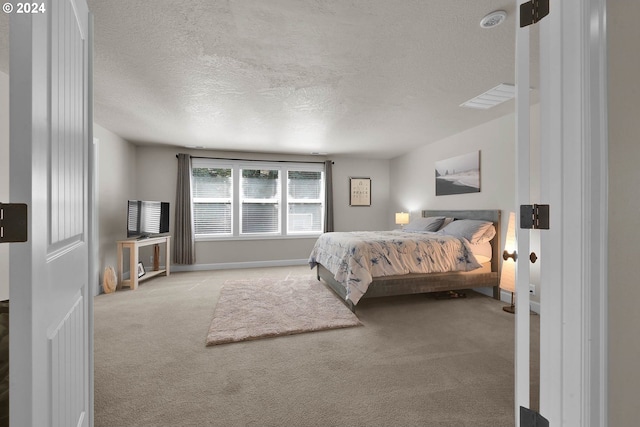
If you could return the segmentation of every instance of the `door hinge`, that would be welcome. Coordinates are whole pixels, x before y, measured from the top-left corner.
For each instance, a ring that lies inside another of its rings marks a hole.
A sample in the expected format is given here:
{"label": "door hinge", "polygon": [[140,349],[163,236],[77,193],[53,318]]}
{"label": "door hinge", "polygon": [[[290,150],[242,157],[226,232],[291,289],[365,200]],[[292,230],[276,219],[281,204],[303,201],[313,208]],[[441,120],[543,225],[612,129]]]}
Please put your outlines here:
{"label": "door hinge", "polygon": [[520,229],[549,229],[549,205],[539,205],[536,204],[532,205],[520,205]]}
{"label": "door hinge", "polygon": [[520,427],[549,427],[549,421],[538,413],[527,408],[520,406]]}
{"label": "door hinge", "polygon": [[524,3],[520,5],[520,27],[522,28],[536,23],[549,14],[549,0],[531,0],[531,1]]}
{"label": "door hinge", "polygon": [[26,204],[6,204],[0,203],[0,243],[25,242],[27,241],[27,213],[28,213]]}

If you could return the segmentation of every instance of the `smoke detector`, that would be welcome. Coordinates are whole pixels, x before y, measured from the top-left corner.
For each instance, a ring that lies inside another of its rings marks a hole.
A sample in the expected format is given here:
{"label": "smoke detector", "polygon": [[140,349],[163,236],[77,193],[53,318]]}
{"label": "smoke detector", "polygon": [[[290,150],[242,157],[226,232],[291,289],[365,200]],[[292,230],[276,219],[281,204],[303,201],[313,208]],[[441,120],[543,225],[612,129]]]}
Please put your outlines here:
{"label": "smoke detector", "polygon": [[497,26],[501,24],[507,17],[507,13],[502,10],[494,11],[485,16],[481,21],[479,25],[483,28],[492,28]]}

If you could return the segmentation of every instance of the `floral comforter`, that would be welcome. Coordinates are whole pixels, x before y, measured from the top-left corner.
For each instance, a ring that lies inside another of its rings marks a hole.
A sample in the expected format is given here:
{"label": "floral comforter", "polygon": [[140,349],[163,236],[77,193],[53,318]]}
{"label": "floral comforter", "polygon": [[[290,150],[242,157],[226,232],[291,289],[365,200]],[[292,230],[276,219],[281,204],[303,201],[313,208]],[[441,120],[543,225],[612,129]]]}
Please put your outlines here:
{"label": "floral comforter", "polygon": [[458,271],[468,271],[481,267],[473,255],[466,240],[437,233],[411,233],[396,230],[392,231],[360,232],[332,232],[321,235],[315,244],[308,261],[311,269],[320,263],[333,274],[336,280],[347,288],[347,299],[356,304],[367,290],[374,277],[418,273],[432,273]]}

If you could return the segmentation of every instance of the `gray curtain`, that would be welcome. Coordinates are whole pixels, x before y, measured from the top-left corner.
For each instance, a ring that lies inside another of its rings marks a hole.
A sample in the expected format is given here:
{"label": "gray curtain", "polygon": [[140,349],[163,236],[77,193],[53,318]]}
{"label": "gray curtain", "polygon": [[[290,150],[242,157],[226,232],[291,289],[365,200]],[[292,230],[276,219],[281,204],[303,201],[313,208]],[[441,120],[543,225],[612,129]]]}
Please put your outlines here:
{"label": "gray curtain", "polygon": [[174,262],[177,264],[195,264],[195,239],[193,223],[192,206],[192,187],[191,183],[192,177],[191,169],[192,169],[190,155],[189,154],[178,154],[178,166],[175,217],[175,239]]}
{"label": "gray curtain", "polygon": [[334,230],[333,188],[332,169],[333,161],[329,160],[325,160],[325,215],[324,232],[333,232]]}

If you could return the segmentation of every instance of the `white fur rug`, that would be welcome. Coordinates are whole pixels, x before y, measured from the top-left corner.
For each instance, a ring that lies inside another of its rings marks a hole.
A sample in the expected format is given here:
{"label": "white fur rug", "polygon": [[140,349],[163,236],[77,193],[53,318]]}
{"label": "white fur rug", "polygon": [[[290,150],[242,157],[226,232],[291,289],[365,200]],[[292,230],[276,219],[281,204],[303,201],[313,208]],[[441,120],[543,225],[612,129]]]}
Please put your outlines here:
{"label": "white fur rug", "polygon": [[284,280],[263,278],[251,280],[230,281],[223,285],[206,340],[206,346],[270,337],[362,325],[357,317],[322,283],[313,278],[303,277]]}

